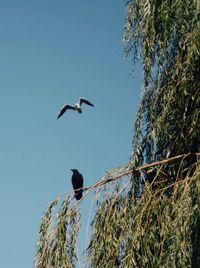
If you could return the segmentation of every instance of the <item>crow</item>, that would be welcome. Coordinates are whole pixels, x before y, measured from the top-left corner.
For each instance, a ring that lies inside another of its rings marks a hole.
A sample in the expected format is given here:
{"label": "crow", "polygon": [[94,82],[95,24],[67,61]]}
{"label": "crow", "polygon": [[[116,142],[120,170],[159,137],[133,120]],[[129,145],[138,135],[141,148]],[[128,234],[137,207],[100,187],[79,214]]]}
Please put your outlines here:
{"label": "crow", "polygon": [[79,100],[79,102],[75,103],[74,107],[73,105],[65,104],[61,109],[57,117],[58,120],[68,109],[69,111],[69,109],[78,111],[78,113],[82,113],[82,111],[81,107],[82,103],[84,103],[93,107],[95,106],[92,103],[85,99],[81,97]]}
{"label": "crow", "polygon": [[72,183],[75,194],[74,197],[78,200],[80,200],[82,198],[83,188],[82,190],[83,186],[83,177],[81,173],[76,169],[71,169],[72,173],[73,171],[72,179]]}

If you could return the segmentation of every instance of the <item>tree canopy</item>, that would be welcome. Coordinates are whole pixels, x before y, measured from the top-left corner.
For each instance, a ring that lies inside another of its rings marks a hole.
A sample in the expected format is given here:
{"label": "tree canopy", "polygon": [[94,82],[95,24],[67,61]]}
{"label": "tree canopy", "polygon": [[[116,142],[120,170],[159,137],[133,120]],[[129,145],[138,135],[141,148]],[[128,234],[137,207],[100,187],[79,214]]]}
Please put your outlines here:
{"label": "tree canopy", "polygon": [[[139,59],[143,64],[144,76],[141,98],[135,122],[133,140],[133,149],[130,162],[123,166],[107,172],[104,178],[91,188],[85,190],[86,194],[89,190],[97,189],[99,196],[96,210],[92,223],[92,234],[86,254],[85,267],[197,267],[200,263],[200,166],[199,162],[200,140],[200,129],[199,125],[200,107],[200,2],[196,0],[185,0],[181,1],[169,0],[132,0],[126,2],[126,9],[124,31],[123,35],[125,54],[133,59],[133,63]],[[48,208],[41,221],[40,230],[35,262],[36,268],[53,267],[75,267],[76,259],[76,243],[80,219],[80,215],[76,204],[71,205],[68,195],[58,207],[58,200],[53,201]],[[58,209],[58,217],[53,212],[53,207]]]}

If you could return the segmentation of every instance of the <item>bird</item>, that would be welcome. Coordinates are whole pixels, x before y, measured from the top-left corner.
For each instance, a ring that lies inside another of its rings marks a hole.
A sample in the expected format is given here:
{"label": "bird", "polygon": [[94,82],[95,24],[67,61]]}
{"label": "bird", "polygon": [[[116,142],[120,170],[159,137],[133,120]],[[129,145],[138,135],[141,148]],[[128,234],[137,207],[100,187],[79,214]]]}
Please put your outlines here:
{"label": "bird", "polygon": [[76,169],[71,169],[72,173],[73,171],[72,178],[72,184],[74,191],[75,195],[73,196],[77,199],[75,200],[80,200],[82,198],[83,188],[83,177],[81,173]]}
{"label": "bird", "polygon": [[95,106],[90,102],[84,98],[80,97],[79,101],[73,105],[67,104],[64,105],[61,109],[57,117],[58,120],[66,111],[72,109],[70,110],[75,110],[79,112],[77,113],[82,113],[81,105],[84,103],[93,107]]}

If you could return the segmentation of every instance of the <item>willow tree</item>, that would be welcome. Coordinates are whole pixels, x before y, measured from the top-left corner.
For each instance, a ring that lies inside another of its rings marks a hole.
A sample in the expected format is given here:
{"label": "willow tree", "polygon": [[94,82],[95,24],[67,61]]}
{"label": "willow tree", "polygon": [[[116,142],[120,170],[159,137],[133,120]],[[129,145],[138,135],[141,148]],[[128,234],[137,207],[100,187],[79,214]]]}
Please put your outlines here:
{"label": "willow tree", "polygon": [[[85,190],[87,192],[96,188],[99,194],[95,213],[91,225],[92,234],[89,245],[86,251],[85,267],[200,267],[200,164],[199,159],[200,135],[199,119],[200,114],[200,0],[184,0],[180,1],[170,0],[133,0],[127,2],[124,32],[124,40],[125,54],[133,59],[133,64],[139,59],[143,66],[144,76],[140,102],[135,122],[133,141],[133,150],[130,162],[123,166],[110,171],[94,186]],[[52,202],[42,218],[35,262],[35,266],[39,268],[52,267],[75,267],[76,259],[76,243],[80,219],[77,204],[71,205],[68,194],[58,207],[58,199]],[[53,208],[58,208],[58,217],[53,212]]]}

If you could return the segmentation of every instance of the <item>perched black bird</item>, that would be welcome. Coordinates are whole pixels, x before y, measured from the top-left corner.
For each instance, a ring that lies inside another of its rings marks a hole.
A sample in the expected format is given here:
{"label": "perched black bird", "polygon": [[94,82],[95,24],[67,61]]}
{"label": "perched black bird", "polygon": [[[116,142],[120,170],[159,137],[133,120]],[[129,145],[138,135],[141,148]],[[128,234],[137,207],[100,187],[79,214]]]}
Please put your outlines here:
{"label": "perched black bird", "polygon": [[81,173],[78,173],[80,172],[76,169],[71,169],[72,173],[73,171],[72,179],[72,183],[75,194],[75,198],[78,200],[80,200],[82,198],[83,186],[83,177]]}
{"label": "perched black bird", "polygon": [[84,103],[93,107],[95,106],[87,100],[81,97],[79,100],[79,102],[75,103],[75,105],[74,106],[67,104],[64,105],[61,109],[57,117],[58,120],[60,116],[61,117],[66,111],[66,110],[70,110],[69,109],[78,111],[78,113],[82,113],[82,111],[81,107],[82,103]]}

